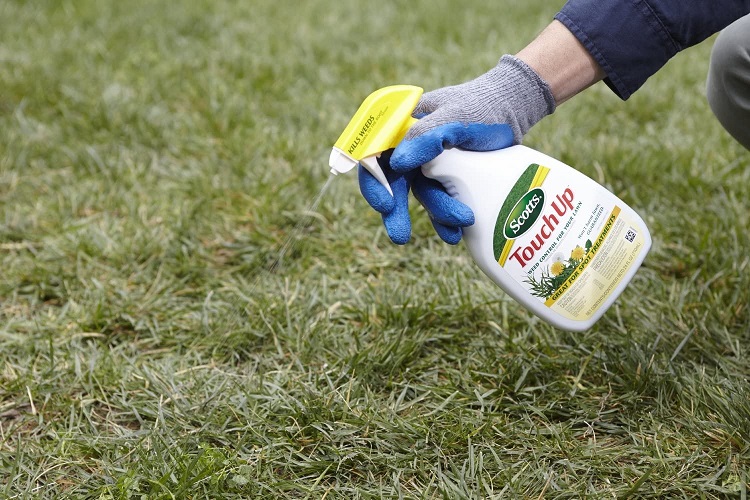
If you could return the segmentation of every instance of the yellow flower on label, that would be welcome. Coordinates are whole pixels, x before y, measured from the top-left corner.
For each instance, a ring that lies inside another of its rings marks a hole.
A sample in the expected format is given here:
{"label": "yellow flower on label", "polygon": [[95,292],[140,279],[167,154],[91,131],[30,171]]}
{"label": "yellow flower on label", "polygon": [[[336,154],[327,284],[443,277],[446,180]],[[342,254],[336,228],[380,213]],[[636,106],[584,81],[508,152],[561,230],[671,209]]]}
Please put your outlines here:
{"label": "yellow flower on label", "polygon": [[558,276],[559,275],[563,272],[564,268],[564,264],[562,262],[558,261],[553,263],[550,267],[550,271],[554,276]]}
{"label": "yellow flower on label", "polygon": [[584,249],[580,246],[576,246],[572,251],[571,254],[571,258],[575,260],[580,260],[584,257],[585,253]]}

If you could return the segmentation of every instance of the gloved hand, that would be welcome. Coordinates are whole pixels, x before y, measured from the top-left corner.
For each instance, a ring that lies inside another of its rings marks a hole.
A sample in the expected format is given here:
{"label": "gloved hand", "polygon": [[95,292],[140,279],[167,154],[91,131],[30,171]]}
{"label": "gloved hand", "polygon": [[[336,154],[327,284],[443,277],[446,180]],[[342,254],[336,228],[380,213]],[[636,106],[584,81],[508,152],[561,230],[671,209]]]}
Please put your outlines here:
{"label": "gloved hand", "polygon": [[425,177],[419,168],[402,173],[395,172],[389,165],[392,150],[382,153],[378,161],[387,178],[393,192],[393,196],[363,167],[359,165],[359,177],[360,191],[368,203],[377,211],[381,213],[386,230],[392,242],[402,245],[409,241],[411,233],[411,223],[408,211],[408,196],[410,189],[427,211],[438,235],[447,243],[456,245],[462,238],[462,228],[474,224],[474,215],[469,207],[448,195],[443,187],[438,181]]}
{"label": "gloved hand", "polygon": [[381,213],[390,238],[394,243],[405,244],[409,238],[411,225],[408,212],[408,193],[410,188],[429,213],[438,235],[445,241],[454,245],[460,241],[463,227],[473,224],[473,215],[469,207],[451,198],[438,182],[424,177],[418,168],[438,156],[447,146],[476,151],[496,150],[519,143],[531,127],[545,116],[554,112],[556,104],[549,87],[528,65],[513,56],[505,55],[494,68],[477,78],[464,84],[442,88],[423,95],[412,114],[420,119],[409,131],[390,156],[388,167],[381,163],[394,193],[393,197],[363,167],[359,168],[361,192],[370,205]]}

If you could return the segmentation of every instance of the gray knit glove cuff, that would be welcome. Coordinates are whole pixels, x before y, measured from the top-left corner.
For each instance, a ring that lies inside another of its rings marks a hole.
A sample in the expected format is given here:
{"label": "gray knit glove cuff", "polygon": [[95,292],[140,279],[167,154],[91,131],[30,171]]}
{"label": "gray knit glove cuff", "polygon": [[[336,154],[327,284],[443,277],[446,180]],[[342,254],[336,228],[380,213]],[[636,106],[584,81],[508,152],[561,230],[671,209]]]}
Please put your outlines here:
{"label": "gray knit glove cuff", "polygon": [[479,123],[488,125],[507,124],[512,130],[515,144],[520,144],[523,137],[531,127],[544,117],[554,112],[556,104],[549,85],[523,61],[511,55],[504,55],[493,69],[471,81],[458,85],[441,88],[424,94],[414,111],[416,117],[424,116],[409,131],[405,139],[410,140],[440,126],[452,123],[472,124]]}

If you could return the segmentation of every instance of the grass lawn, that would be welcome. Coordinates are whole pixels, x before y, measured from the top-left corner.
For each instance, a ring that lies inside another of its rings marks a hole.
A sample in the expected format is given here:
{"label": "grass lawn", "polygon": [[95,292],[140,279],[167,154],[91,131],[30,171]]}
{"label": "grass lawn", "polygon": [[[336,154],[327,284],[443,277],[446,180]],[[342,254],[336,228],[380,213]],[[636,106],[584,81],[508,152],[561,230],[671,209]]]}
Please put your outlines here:
{"label": "grass lawn", "polygon": [[[315,211],[308,210],[326,179],[329,149],[366,94],[387,84],[410,83],[430,89],[467,80],[489,69],[504,52],[516,52],[547,23],[563,2],[459,2],[428,0],[381,2],[195,0],[188,2],[89,0],[0,1],[0,497],[191,498],[313,498],[662,497],[746,498],[750,472],[750,216],[750,156],[714,121],[702,94],[712,40],[679,55],[624,104],[601,83],[568,103],[529,132],[525,143],[580,169],[612,190],[643,215],[654,236],[654,247],[631,285],[596,326],[583,334],[561,332],[534,318],[481,274],[463,246],[449,247],[438,240],[421,208],[413,206],[414,236],[405,248],[389,244],[378,217],[359,196],[355,175],[336,178]],[[279,269],[270,269],[287,239],[294,240]]]}

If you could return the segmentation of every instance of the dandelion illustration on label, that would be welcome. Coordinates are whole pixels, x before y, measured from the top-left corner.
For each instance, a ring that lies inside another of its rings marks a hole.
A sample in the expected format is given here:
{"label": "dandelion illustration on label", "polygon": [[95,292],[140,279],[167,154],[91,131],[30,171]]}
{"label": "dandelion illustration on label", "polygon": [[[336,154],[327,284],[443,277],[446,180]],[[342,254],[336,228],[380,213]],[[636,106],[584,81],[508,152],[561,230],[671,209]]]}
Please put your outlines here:
{"label": "dandelion illustration on label", "polygon": [[564,271],[565,267],[564,263],[561,261],[555,261],[550,267],[550,271],[553,276],[559,276]]}
{"label": "dandelion illustration on label", "polygon": [[547,271],[543,270],[538,281],[533,275],[529,275],[525,281],[528,285],[532,294],[543,299],[551,297],[566,281],[573,273],[586,256],[591,247],[591,241],[586,241],[585,248],[580,245],[576,245],[570,252],[570,256],[566,259],[564,254],[559,252],[554,255]]}
{"label": "dandelion illustration on label", "polygon": [[572,250],[571,254],[571,258],[572,260],[581,261],[585,254],[584,248],[577,246]]}
{"label": "dandelion illustration on label", "polygon": [[564,270],[565,266],[565,257],[562,252],[558,252],[553,255],[551,259],[551,263],[549,267],[550,274],[553,276],[557,276],[561,274]]}

